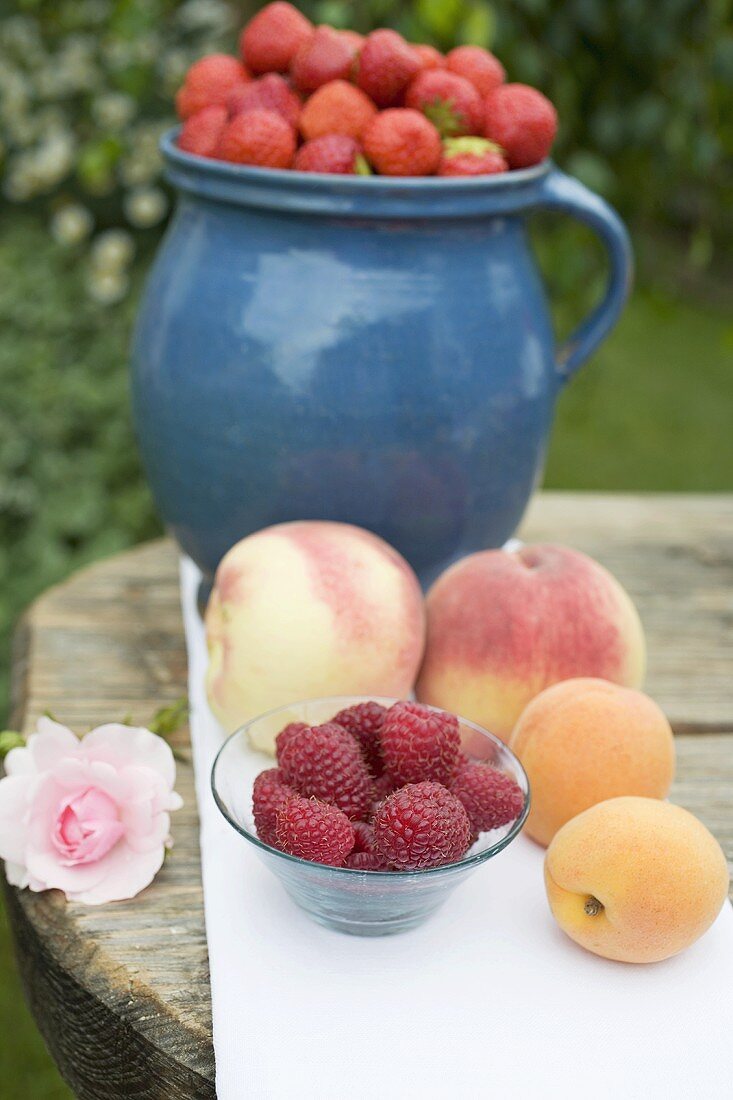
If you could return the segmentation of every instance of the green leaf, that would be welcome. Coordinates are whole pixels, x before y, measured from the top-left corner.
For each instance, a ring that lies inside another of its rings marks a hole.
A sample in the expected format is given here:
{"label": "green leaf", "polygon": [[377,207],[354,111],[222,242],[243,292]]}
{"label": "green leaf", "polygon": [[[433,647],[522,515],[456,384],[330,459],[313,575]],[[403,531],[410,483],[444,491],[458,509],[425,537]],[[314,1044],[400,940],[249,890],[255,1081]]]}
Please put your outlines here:
{"label": "green leaf", "polygon": [[492,44],[496,31],[494,14],[490,4],[480,1],[472,4],[460,25],[459,36],[462,43],[486,47]]}
{"label": "green leaf", "polygon": [[150,731],[166,739],[176,732],[186,723],[189,713],[189,705],[187,697],[183,696],[173,703],[158,710],[154,716],[148,727]]}
{"label": "green leaf", "polygon": [[0,760],[4,759],[11,750],[18,747],[22,747],[26,744],[24,736],[17,731],[5,730],[0,733]]}

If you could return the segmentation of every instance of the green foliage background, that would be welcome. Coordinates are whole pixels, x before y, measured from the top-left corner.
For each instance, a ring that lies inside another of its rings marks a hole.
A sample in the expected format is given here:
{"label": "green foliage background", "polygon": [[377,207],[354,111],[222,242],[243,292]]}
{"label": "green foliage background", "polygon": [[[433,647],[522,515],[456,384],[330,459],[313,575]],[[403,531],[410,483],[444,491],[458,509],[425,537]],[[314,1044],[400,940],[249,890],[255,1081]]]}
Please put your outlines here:
{"label": "green foliage background", "polygon": [[[0,710],[3,714],[11,622],[36,594],[82,564],[161,531],[139,465],[128,412],[126,359],[129,334],[142,281],[160,235],[167,198],[154,143],[172,120],[171,97],[188,63],[205,51],[234,48],[238,26],[259,5],[207,0],[20,0],[0,8],[0,359]],[[733,0],[613,0],[317,0],[302,5],[315,19],[365,30],[382,23],[396,26],[412,39],[448,48],[458,42],[475,42],[495,49],[513,79],[536,84],[556,102],[562,122],[555,159],[615,204],[630,224],[640,261],[639,287],[617,331],[562,397],[545,480],[549,486],[595,489],[733,490],[733,329],[729,251],[733,238]],[[588,233],[564,221],[539,219],[536,241],[561,334],[596,300],[603,278],[603,257]],[[0,1044],[0,1094],[8,1100],[50,1100],[67,1095],[19,1002],[0,922],[0,1018],[14,1042]],[[64,241],[54,237],[54,215],[71,208],[87,212],[92,235]],[[121,230],[112,282],[99,267],[95,251],[107,229]]]}

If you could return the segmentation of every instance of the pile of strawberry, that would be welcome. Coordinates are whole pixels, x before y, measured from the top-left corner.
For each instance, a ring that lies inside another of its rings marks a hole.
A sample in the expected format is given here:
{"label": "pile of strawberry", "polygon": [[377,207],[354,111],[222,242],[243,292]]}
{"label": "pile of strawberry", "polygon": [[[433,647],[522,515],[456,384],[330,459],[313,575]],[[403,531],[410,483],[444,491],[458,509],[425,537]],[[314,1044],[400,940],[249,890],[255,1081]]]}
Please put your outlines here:
{"label": "pile of strawberry", "polygon": [[520,816],[525,796],[512,777],[485,763],[471,762],[461,751],[458,719],[453,715],[410,702],[398,702],[388,709],[373,701],[340,711],[330,722],[316,727],[291,722],[276,739],[277,767],[261,772],[253,786],[253,814],[258,837],[283,852],[314,862],[363,870],[421,870],[454,862],[462,858],[481,833],[506,825]]}
{"label": "pile of strawberry", "polygon": [[411,45],[394,30],[379,29],[366,36],[324,25],[316,27],[291,4],[278,0],[261,9],[243,29],[240,40],[241,60],[221,53],[207,56],[192,65],[175,101],[183,125],[177,144],[187,152],[240,164],[310,172],[397,176],[468,176],[492,174],[534,165],[548,156],[558,127],[555,107],[537,90],[522,84],[506,84],[504,67],[490,52],[475,46],[461,46],[444,55],[429,45]]}

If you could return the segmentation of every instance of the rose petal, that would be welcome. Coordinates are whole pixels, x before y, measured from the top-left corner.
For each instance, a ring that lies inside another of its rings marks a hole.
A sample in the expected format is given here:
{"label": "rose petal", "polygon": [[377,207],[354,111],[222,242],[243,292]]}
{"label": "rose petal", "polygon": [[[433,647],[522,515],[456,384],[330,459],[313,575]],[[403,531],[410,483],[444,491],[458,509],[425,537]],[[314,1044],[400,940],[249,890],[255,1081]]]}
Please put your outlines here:
{"label": "rose petal", "polygon": [[[6,861],[5,866],[6,878],[9,884],[22,889],[30,886],[30,878],[25,868],[21,863],[17,863],[10,861]],[[44,889],[42,885],[39,889]]]}
{"label": "rose petal", "polygon": [[48,769],[46,774],[52,774],[55,780],[60,786],[69,790],[77,790],[90,784],[90,776],[87,762],[77,757],[67,756],[58,759],[52,769]]}
{"label": "rose petal", "polygon": [[0,782],[0,855],[7,856],[7,880],[34,890],[60,889],[71,899],[93,904],[132,897],[150,883],[162,864],[166,844],[170,843],[170,811],[183,804],[174,790],[175,765],[169,745],[147,730],[112,724],[97,728],[80,741],[69,730],[49,719],[41,719],[26,748],[19,748],[8,755],[11,774]]}
{"label": "rose petal", "polygon": [[106,760],[117,766],[132,764],[151,768],[162,776],[168,787],[172,787],[175,782],[175,763],[171,749],[165,741],[145,728],[129,727],[117,724],[107,724],[97,728],[86,735],[82,743],[84,752],[96,760]]}
{"label": "rose petal", "polygon": [[88,788],[83,793],[64,799],[57,809],[56,820],[52,834],[52,843],[61,858],[61,862],[66,866],[95,862],[103,858],[125,834],[125,827],[119,819],[118,808],[114,800],[98,788]]}
{"label": "rose petal", "polygon": [[133,852],[123,840],[97,865],[105,867],[105,877],[92,886],[67,891],[67,895],[71,900],[90,905],[104,904],[108,902],[125,900],[136,896],[151,883],[163,864],[165,851],[162,845],[146,853]]}
{"label": "rose petal", "polygon": [[29,804],[28,798],[35,783],[26,776],[7,776],[0,780],[0,859],[21,864],[24,862]]}
{"label": "rose petal", "polygon": [[32,775],[36,774],[36,770],[32,755],[26,746],[18,746],[8,752],[4,760],[3,765],[6,775],[20,776],[21,775]]}
{"label": "rose petal", "polygon": [[108,872],[105,865],[116,849],[112,850],[105,858],[95,862],[66,865],[49,838],[48,844],[37,847],[30,846],[26,856],[26,867],[30,875],[44,883],[45,889],[60,889],[70,897],[70,891],[92,889],[104,880]]}
{"label": "rose petal", "polygon": [[36,768],[40,772],[52,769],[60,758],[68,756],[75,756],[79,753],[81,742],[68,728],[44,716],[38,719],[37,726],[37,731],[29,736],[27,745]]}

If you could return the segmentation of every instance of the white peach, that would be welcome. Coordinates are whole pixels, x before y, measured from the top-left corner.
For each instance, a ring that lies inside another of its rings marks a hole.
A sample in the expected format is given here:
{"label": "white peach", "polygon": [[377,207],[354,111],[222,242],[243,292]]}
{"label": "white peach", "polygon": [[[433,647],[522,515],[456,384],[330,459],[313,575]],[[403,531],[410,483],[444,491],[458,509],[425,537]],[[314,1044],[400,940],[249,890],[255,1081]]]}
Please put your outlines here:
{"label": "white peach", "polygon": [[[205,618],[210,659],[206,689],[211,708],[227,732],[271,708],[326,695],[380,695],[403,697],[411,692],[424,648],[424,609],[419,583],[411,568],[395,550],[374,534],[350,525],[315,520],[276,525],[245,538],[228,552],[219,566]],[[259,747],[274,751],[271,737]]]}

